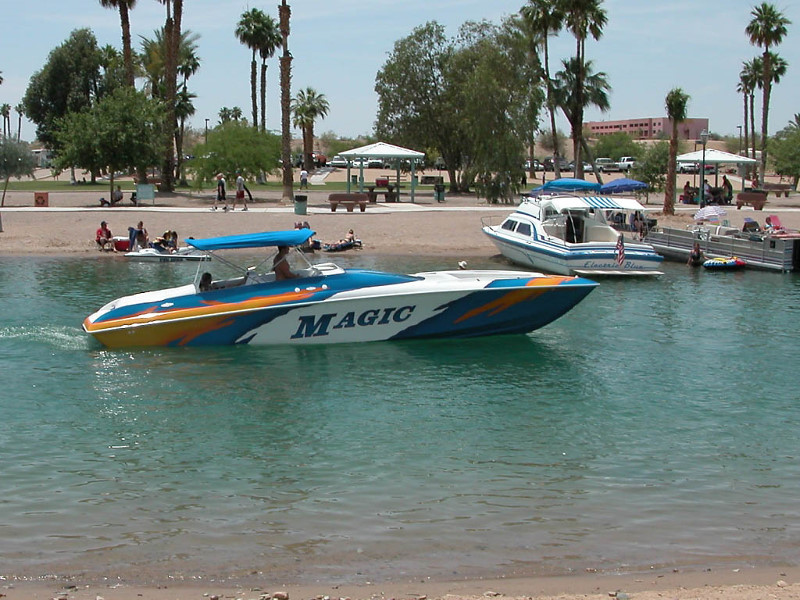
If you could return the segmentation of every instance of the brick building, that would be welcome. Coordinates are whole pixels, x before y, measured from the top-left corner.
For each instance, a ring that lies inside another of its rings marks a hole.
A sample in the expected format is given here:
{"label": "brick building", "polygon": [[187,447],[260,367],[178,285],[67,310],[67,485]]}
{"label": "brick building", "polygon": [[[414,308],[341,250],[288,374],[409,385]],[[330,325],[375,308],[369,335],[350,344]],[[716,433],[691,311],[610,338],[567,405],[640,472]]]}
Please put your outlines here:
{"label": "brick building", "polygon": [[[644,118],[609,121],[594,121],[584,123],[584,129],[589,131],[592,138],[619,132],[627,133],[635,139],[667,139],[671,136],[672,128],[672,120],[666,117],[658,117],[656,118]],[[679,139],[699,139],[701,131],[708,130],[709,119],[693,119],[689,118],[678,125],[678,133]]]}

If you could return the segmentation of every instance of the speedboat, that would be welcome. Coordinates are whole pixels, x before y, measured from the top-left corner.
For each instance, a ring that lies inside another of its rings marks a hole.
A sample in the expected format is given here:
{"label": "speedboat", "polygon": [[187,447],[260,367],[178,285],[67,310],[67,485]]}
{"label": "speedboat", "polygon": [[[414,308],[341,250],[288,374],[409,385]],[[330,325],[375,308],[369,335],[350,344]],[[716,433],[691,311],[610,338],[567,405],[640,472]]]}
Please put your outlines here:
{"label": "speedboat", "polygon": [[163,249],[152,247],[142,248],[136,251],[124,253],[125,258],[136,261],[157,262],[198,261],[204,261],[211,260],[211,257],[206,253],[189,246],[182,246],[173,252]]}
{"label": "speedboat", "polygon": [[497,225],[484,218],[482,231],[491,239],[502,254],[514,263],[527,267],[565,275],[660,275],[659,267],[663,259],[649,244],[624,240],[623,234],[612,226],[614,216],[621,216],[620,226],[627,222],[624,215],[638,213],[643,217],[645,208],[632,198],[580,197],[568,195],[543,195],[523,199],[514,212]]}
{"label": "speedboat", "polygon": [[357,269],[344,269],[330,262],[311,264],[298,249],[315,233],[306,229],[185,240],[192,247],[211,254],[229,268],[236,265],[221,254],[224,250],[293,247],[295,259],[306,265],[293,270],[294,278],[277,280],[270,254],[254,267],[238,267],[237,277],[216,280],[199,265],[193,282],[177,287],[140,293],[115,299],[84,319],[83,329],[107,347],[228,345],[233,344],[322,344],[422,338],[462,338],[500,334],[522,334],[541,328],[569,311],[596,287],[596,283],[587,279],[508,270],[463,270],[424,272],[409,275]]}

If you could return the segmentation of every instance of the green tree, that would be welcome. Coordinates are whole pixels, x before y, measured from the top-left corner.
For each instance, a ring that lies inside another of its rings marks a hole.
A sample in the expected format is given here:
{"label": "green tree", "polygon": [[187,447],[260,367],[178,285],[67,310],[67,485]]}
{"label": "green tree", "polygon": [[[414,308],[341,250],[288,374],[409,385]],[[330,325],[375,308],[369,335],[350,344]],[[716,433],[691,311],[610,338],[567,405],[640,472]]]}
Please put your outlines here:
{"label": "green tree", "polygon": [[558,0],[564,14],[565,27],[572,33],[576,41],[576,51],[574,69],[574,86],[571,93],[576,97],[570,103],[575,110],[574,121],[579,127],[572,127],[572,135],[575,165],[575,177],[583,178],[583,164],[581,156],[583,144],[583,131],[582,127],[584,108],[595,103],[585,97],[595,92],[585,88],[589,75],[589,63],[586,59],[585,52],[585,40],[590,36],[597,41],[602,36],[603,28],[607,22],[606,12],[601,6],[603,0]]}
{"label": "green tree", "polygon": [[115,8],[119,11],[122,33],[123,53],[125,72],[127,84],[133,88],[135,79],[135,73],[133,55],[131,43],[129,12],[136,5],[136,0],[99,0],[102,7],[109,8]]}
{"label": "green tree", "polygon": [[[595,106],[602,111],[607,111],[610,106],[608,94],[611,88],[608,83],[604,72],[592,73],[593,65],[592,61],[587,61],[583,64],[575,57],[562,61],[563,69],[555,74],[554,96],[558,105],[561,109],[571,126],[571,135],[574,147],[578,147],[582,152],[583,132],[582,134],[584,109],[588,106]],[[583,164],[580,151],[575,157],[575,178],[583,178]],[[578,86],[582,87],[580,95],[575,92]]]}
{"label": "green tree", "polygon": [[312,154],[314,147],[314,124],[316,119],[327,116],[329,109],[329,103],[323,94],[319,94],[312,87],[308,87],[304,90],[300,90],[292,103],[293,121],[294,126],[301,129],[303,138],[304,156],[303,161],[305,169],[310,171],[314,167]]}
{"label": "green tree", "polygon": [[[0,206],[3,206],[8,182],[11,177],[19,178],[23,176],[28,176],[32,175],[36,164],[36,160],[27,143],[16,141],[5,137],[0,140],[0,177],[4,182],[2,198],[0,201]],[[0,232],[2,232],[2,222],[0,219]]]}
{"label": "green tree", "polygon": [[101,95],[100,53],[95,36],[87,29],[80,29],[72,32],[66,41],[51,51],[47,61],[43,68],[32,76],[22,101],[27,117],[37,125],[36,135],[47,147],[56,150],[55,123],[69,113],[88,109]]}
{"label": "green tree", "polygon": [[[520,23],[510,19],[498,27],[487,23],[465,23],[459,34],[459,45],[446,66],[456,104],[463,106],[464,118],[461,124],[461,134],[470,155],[470,166],[466,173],[467,181],[474,179],[478,193],[491,202],[515,200],[524,179],[523,159],[527,154],[526,147],[533,138],[545,97],[541,79],[541,64],[530,56],[528,40],[519,28]],[[519,89],[526,89],[526,94],[518,94]]]}
{"label": "green tree", "polygon": [[[768,116],[772,84],[776,81],[777,55],[771,52],[771,48],[780,44],[787,33],[787,28],[791,21],[773,5],[763,1],[751,11],[752,18],[745,31],[752,45],[763,47],[761,84],[762,90],[761,156],[760,173],[760,183],[763,185],[767,160]],[[786,66],[785,60],[783,64],[785,74]]]}
{"label": "green tree", "polygon": [[410,35],[395,42],[393,50],[376,76],[375,90],[378,95],[378,113],[376,121],[376,134],[379,138],[404,146],[437,148],[447,167],[452,192],[461,190],[456,174],[463,166],[465,145],[461,137],[460,122],[463,112],[453,96],[446,73],[446,63],[455,50],[452,43],[446,39],[443,26],[435,22],[429,22],[414,29]]}
{"label": "green tree", "polygon": [[672,128],[669,147],[669,156],[663,213],[672,216],[675,212],[674,207],[676,183],[677,163],[679,132],[679,124],[687,118],[689,96],[680,88],[673,88],[667,95],[665,99],[665,109],[672,124]]}
{"label": "green tree", "polygon": [[532,42],[542,50],[544,59],[542,63],[546,90],[546,102],[550,120],[550,132],[552,139],[550,147],[553,152],[556,178],[560,178],[559,143],[555,116],[557,107],[554,102],[553,86],[549,66],[549,37],[557,34],[563,28],[565,16],[559,4],[551,0],[529,0],[527,5],[523,6],[520,12],[530,28],[533,36]]}
{"label": "green tree", "polygon": [[614,133],[600,136],[594,146],[594,155],[597,157],[607,157],[617,161],[623,156],[633,156],[638,158],[643,153],[643,149],[641,145],[636,143],[631,135],[625,132],[614,132]]}
{"label": "green tree", "polygon": [[650,193],[658,193],[664,191],[667,183],[664,174],[668,169],[668,164],[670,156],[670,150],[668,142],[657,142],[644,151],[644,153],[638,157],[636,163],[630,173],[631,178],[646,183],[649,187],[642,193],[648,202]]}
{"label": "green tree", "polygon": [[281,143],[279,137],[253,128],[246,122],[228,121],[209,131],[207,143],[199,144],[194,148],[195,157],[191,163],[191,169],[194,173],[194,184],[198,189],[205,183],[213,181],[216,174],[221,172],[231,176],[239,172],[246,178],[254,178],[263,172],[274,173],[278,168],[281,151]]}
{"label": "green tree", "polygon": [[126,86],[105,97],[92,108],[82,112],[68,114],[60,121],[57,133],[60,149],[56,157],[56,163],[59,168],[79,167],[95,172],[107,170],[110,176],[109,195],[113,190],[115,172],[133,169],[144,170],[157,164],[161,150],[161,135],[164,127],[163,106],[160,102],[149,98],[143,93]]}
{"label": "green tree", "polygon": [[777,133],[770,141],[770,151],[775,167],[775,172],[781,176],[791,178],[794,190],[796,191],[800,177],[800,114],[796,114],[793,121],[790,121],[789,125]]}

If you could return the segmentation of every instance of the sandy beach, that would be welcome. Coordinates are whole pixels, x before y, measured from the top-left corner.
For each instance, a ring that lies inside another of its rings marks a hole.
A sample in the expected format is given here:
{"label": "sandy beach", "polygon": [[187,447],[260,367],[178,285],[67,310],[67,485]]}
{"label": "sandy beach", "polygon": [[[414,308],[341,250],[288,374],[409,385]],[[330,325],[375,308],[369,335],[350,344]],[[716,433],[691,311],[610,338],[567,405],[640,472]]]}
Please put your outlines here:
{"label": "sandy beach", "polygon": [[[115,235],[127,235],[128,227],[142,220],[152,238],[167,230],[177,230],[181,239],[190,236],[198,238],[258,231],[293,228],[296,221],[307,221],[322,242],[339,240],[351,227],[362,241],[366,252],[401,255],[420,254],[462,259],[496,255],[495,247],[481,231],[482,219],[500,220],[512,210],[512,205],[491,205],[473,195],[447,195],[445,202],[436,202],[431,191],[418,191],[413,204],[406,193],[399,203],[384,203],[382,196],[364,212],[348,212],[342,208],[331,213],[324,184],[302,191],[308,198],[306,215],[295,215],[293,203],[282,203],[280,191],[258,192],[245,213],[238,205],[236,212],[211,211],[213,196],[210,191],[185,194],[158,194],[154,203],[135,206],[127,201],[112,208],[100,206],[99,197],[108,193],[99,189],[49,193],[49,208],[34,207],[34,192],[8,191],[2,213],[3,232],[0,236],[0,252],[7,254],[54,254],[97,253],[94,233],[104,219]],[[778,214],[785,227],[800,229],[800,195],[793,194],[787,197],[771,195],[763,211],[727,206],[725,217],[733,227],[741,228],[745,217],[754,218],[762,225],[769,214]],[[677,204],[675,216],[665,217],[660,211],[664,195],[652,194],[645,209],[661,224],[682,227],[690,225],[698,206]],[[678,176],[678,187],[682,186],[692,176]],[[343,172],[336,172],[336,179],[343,179]]]}
{"label": "sandy beach", "polygon": [[[308,194],[308,215],[295,215],[293,204],[281,203],[279,191],[257,197],[246,212],[212,212],[212,193],[158,195],[153,205],[100,208],[96,191],[50,192],[48,208],[34,207],[33,192],[9,192],[0,213],[3,231],[0,235],[1,255],[69,255],[101,260],[122,259],[118,254],[98,252],[93,235],[101,220],[107,221],[115,234],[123,235],[141,219],[153,237],[168,229],[177,229],[181,238],[214,236],[293,227],[296,221],[308,221],[321,241],[337,240],[351,227],[364,242],[364,253],[441,256],[443,268],[453,268],[458,260],[498,255],[495,247],[480,231],[482,218],[501,219],[514,208],[510,205],[489,205],[474,196],[449,196],[443,204],[435,201],[431,193],[421,193],[412,204],[406,196],[400,204],[376,203],[363,212],[330,211],[325,189],[312,187]],[[235,598],[245,600],[287,600],[325,599],[332,598],[418,600],[500,598],[516,599],[554,597],[568,600],[608,598],[646,600],[670,599],[759,600],[790,600],[800,598],[800,568],[793,566],[753,566],[755,561],[743,556],[739,565],[709,568],[699,564],[693,569],[668,571],[656,568],[644,573],[596,573],[590,567],[569,577],[517,577],[512,573],[501,579],[465,579],[457,581],[414,580],[343,587],[322,582],[317,585],[295,586],[291,582],[271,581],[268,572],[253,577],[264,585],[241,587],[234,582],[203,579],[154,581],[142,585],[110,576],[105,582],[82,581],[79,573],[66,578],[54,573],[35,580],[18,580],[0,565],[0,596],[13,600],[102,600]],[[741,227],[745,217],[756,218],[763,225],[766,215],[778,214],[786,227],[800,228],[800,196],[780,197],[771,194],[764,211],[726,207],[731,226]],[[683,227],[690,224],[697,207],[677,206],[678,214],[668,218],[660,214],[661,197],[653,195],[647,208],[660,223]]]}

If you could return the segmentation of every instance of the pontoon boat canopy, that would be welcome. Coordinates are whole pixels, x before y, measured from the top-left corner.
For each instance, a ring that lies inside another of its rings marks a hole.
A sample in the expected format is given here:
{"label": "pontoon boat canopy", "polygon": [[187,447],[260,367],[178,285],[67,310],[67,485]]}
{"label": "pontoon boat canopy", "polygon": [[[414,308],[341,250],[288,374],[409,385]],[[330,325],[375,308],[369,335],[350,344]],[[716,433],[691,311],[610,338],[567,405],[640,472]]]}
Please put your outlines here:
{"label": "pontoon boat canopy", "polygon": [[201,250],[207,251],[212,250],[268,247],[283,246],[299,246],[312,237],[316,233],[308,228],[299,229],[217,237],[215,238],[195,239],[189,238],[185,240],[187,244]]}

